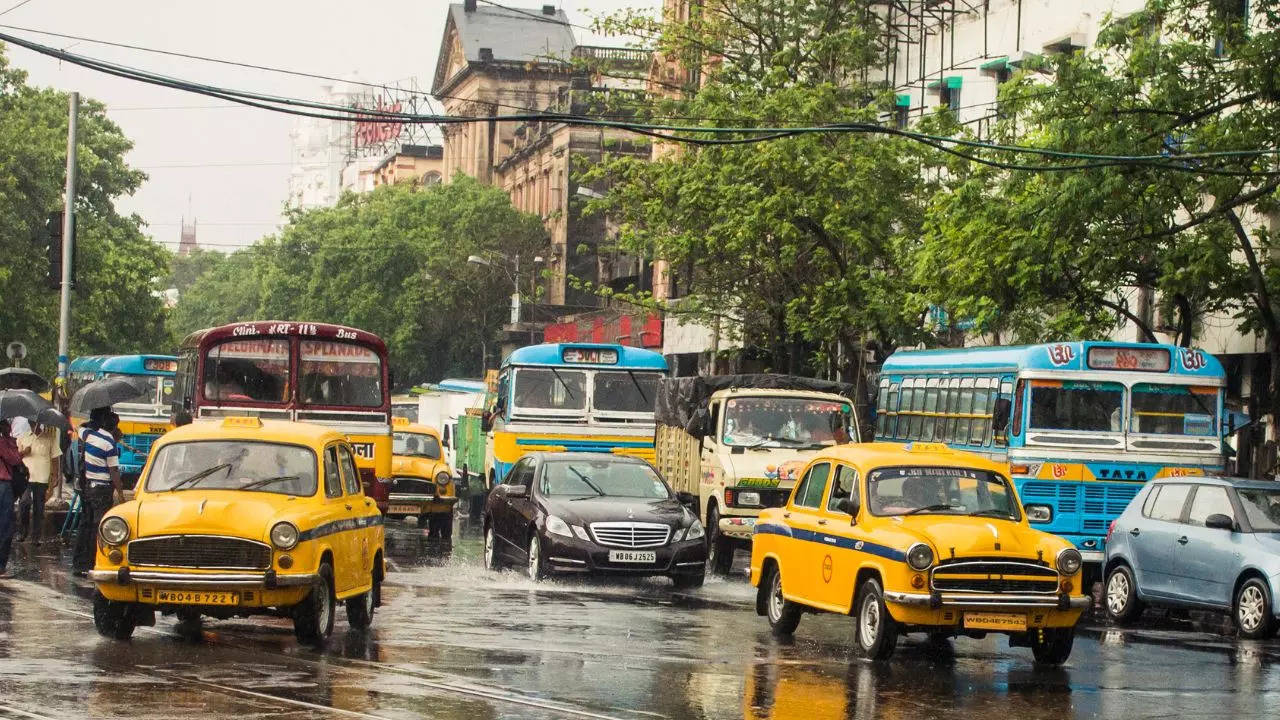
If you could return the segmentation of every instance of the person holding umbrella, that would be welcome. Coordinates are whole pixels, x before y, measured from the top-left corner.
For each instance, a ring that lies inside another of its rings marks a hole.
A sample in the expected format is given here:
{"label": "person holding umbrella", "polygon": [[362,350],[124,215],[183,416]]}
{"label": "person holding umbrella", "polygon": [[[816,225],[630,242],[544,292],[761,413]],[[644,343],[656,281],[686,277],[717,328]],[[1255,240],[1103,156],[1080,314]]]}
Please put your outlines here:
{"label": "person holding umbrella", "polygon": [[10,437],[11,427],[8,419],[0,419],[0,579],[8,579],[12,577],[7,568],[15,526],[14,506],[16,498],[13,491],[14,478],[13,467],[23,463],[15,441]]}
{"label": "person holding umbrella", "polygon": [[18,448],[29,471],[29,504],[23,503],[19,519],[19,538],[32,540],[38,546],[42,540],[45,501],[50,487],[57,487],[60,474],[60,464],[58,460],[61,456],[59,431],[52,426],[43,424],[38,420],[30,425],[30,431],[18,438]]}
{"label": "person holding umbrella", "polygon": [[82,425],[80,435],[80,450],[82,458],[82,474],[84,481],[81,512],[73,561],[73,573],[83,578],[93,566],[97,529],[105,512],[112,507],[116,498],[121,498],[123,493],[119,465],[119,448],[114,435],[116,429],[110,407],[98,407],[91,410],[89,422]]}

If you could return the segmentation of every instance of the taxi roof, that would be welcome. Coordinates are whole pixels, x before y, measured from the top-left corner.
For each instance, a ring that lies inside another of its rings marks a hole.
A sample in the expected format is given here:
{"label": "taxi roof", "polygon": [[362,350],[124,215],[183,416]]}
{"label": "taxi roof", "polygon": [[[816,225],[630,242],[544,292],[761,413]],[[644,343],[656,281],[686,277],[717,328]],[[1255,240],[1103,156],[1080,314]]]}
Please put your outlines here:
{"label": "taxi roof", "polygon": [[400,432],[423,433],[438,436],[440,435],[439,430],[433,426],[424,424],[404,421],[404,418],[393,418],[393,422],[392,426],[393,432]]}
{"label": "taxi roof", "polygon": [[1008,464],[997,463],[975,453],[950,449],[940,443],[909,443],[905,444],[880,442],[837,445],[823,450],[815,459],[829,458],[866,468],[911,465],[958,467],[987,470],[1008,475]]}
{"label": "taxi roof", "polygon": [[201,419],[176,428],[163,435],[156,443],[165,445],[177,442],[204,440],[248,440],[319,446],[337,440],[346,439],[343,434],[334,429],[314,424],[277,420],[236,417]]}

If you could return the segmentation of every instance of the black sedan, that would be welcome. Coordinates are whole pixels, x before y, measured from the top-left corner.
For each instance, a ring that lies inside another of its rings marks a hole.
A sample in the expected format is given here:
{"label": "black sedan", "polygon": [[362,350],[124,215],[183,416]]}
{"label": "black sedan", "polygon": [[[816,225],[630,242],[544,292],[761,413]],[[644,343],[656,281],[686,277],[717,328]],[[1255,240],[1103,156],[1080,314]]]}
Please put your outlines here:
{"label": "black sedan", "polygon": [[497,570],[508,564],[520,565],[535,580],[557,573],[586,573],[606,575],[667,575],[681,588],[701,587],[705,574],[706,548],[704,528],[651,465],[637,458],[589,453],[533,453],[519,460],[488,496],[483,517],[486,568]]}

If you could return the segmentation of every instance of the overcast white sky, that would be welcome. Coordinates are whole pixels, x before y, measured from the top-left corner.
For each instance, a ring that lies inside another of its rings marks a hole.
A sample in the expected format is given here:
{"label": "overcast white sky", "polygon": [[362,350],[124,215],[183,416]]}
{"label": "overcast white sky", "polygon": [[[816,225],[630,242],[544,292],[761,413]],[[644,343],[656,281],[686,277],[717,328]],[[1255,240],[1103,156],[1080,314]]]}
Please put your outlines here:
{"label": "overcast white sky", "polygon": [[[326,0],[227,0],[217,3],[151,0],[31,0],[7,12],[21,0],[0,0],[0,26],[0,30],[89,56],[209,84],[297,97],[322,98],[322,81],[188,60],[17,31],[14,26],[332,76],[382,83],[417,78],[420,87],[429,88],[447,13],[447,0],[377,0],[373,2]],[[29,82],[80,93],[107,103],[110,115],[135,143],[129,163],[148,172],[149,179],[135,196],[120,200],[120,210],[143,216],[154,239],[176,249],[183,216],[197,218],[200,244],[225,250],[250,243],[273,231],[287,192],[292,117],[231,105],[223,101],[138,83],[59,63],[23,48],[5,46],[12,64],[29,72]],[[572,23],[590,25],[590,16],[626,7],[659,8],[662,0],[501,0],[506,5],[533,8],[549,2],[565,9]],[[574,27],[579,43],[609,42]]]}

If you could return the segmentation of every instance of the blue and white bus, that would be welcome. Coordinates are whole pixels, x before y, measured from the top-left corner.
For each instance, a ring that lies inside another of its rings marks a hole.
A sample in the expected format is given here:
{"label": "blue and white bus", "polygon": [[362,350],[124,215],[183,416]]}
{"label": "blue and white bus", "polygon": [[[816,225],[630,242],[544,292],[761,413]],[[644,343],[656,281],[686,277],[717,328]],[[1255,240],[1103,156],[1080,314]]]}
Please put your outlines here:
{"label": "blue and white bus", "polygon": [[992,347],[896,352],[884,362],[879,382],[876,431],[878,440],[938,442],[1008,462],[1029,519],[1037,527],[1074,541],[1088,563],[1100,563],[1109,526],[1147,480],[1160,477],[1219,473],[1224,470],[1223,428],[1225,373],[1216,358],[1200,350],[1166,345],[1101,342],[1072,342],[1015,347]]}
{"label": "blue and white bus", "polygon": [[[120,471],[126,487],[131,487],[146,462],[152,443],[171,428],[170,407],[173,397],[177,358],[170,355],[136,355],[85,356],[73,359],[68,368],[69,391],[73,393],[91,381],[116,376],[140,378],[143,389],[138,397],[113,405],[113,409],[120,417],[120,429],[124,435],[120,458]],[[87,420],[92,409],[72,406],[70,419],[75,427]]]}

